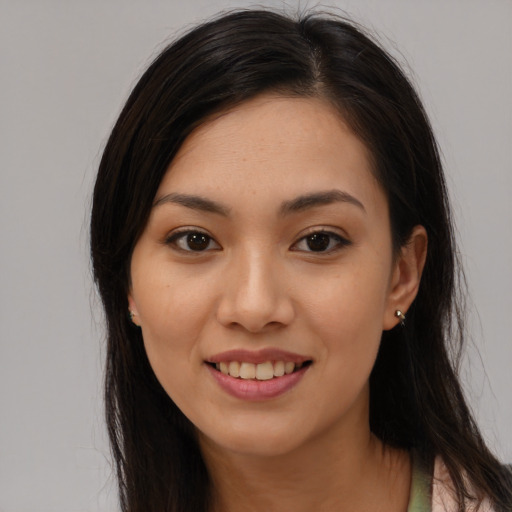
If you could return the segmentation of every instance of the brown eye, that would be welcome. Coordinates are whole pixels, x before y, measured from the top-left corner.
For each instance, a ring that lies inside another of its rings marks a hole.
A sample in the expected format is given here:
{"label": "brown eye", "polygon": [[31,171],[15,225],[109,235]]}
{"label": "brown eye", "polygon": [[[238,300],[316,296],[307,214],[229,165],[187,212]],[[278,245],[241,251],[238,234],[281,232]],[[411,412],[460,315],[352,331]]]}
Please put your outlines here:
{"label": "brown eye", "polygon": [[306,243],[309,249],[316,252],[324,251],[328,248],[331,241],[331,237],[326,233],[314,233],[306,238]]}
{"label": "brown eye", "polygon": [[210,242],[210,237],[202,233],[191,233],[186,236],[186,243],[189,249],[195,251],[203,251],[207,249]]}
{"label": "brown eye", "polygon": [[316,231],[302,238],[292,246],[292,250],[297,251],[321,253],[329,253],[350,245],[352,245],[350,241],[333,232],[323,231]]}
{"label": "brown eye", "polygon": [[166,241],[167,244],[175,247],[182,251],[191,252],[201,252],[220,249],[219,244],[211,237],[204,232],[189,230],[172,234]]}

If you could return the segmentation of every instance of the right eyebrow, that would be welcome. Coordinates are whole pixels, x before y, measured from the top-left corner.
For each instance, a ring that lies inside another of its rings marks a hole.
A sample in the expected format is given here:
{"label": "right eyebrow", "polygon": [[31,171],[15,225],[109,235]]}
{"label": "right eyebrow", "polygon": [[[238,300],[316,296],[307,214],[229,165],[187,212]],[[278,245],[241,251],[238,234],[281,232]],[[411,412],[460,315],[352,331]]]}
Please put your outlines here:
{"label": "right eyebrow", "polygon": [[153,204],[153,208],[168,203],[177,204],[191,209],[213,213],[226,217],[229,215],[230,209],[219,203],[203,197],[195,195],[175,193],[170,193],[156,200]]}

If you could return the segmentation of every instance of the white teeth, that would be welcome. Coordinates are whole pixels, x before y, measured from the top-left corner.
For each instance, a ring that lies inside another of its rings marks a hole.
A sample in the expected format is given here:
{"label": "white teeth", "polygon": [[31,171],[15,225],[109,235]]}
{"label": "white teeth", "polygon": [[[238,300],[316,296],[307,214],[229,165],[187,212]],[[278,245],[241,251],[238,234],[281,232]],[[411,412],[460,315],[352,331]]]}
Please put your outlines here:
{"label": "white teeth", "polygon": [[274,376],[279,377],[284,375],[285,373],[285,365],[284,361],[276,361],[274,364],[274,371],[273,369]]}
{"label": "white teeth", "polygon": [[242,362],[240,366],[240,375],[239,373],[240,378],[245,379],[254,379],[256,376],[256,365],[251,363],[243,362]]}
{"label": "white teeth", "polygon": [[295,368],[295,364],[292,362],[286,362],[284,366],[285,372],[287,374],[291,374]]}
{"label": "white teeth", "polygon": [[269,361],[267,362],[256,365],[256,379],[259,380],[269,380],[273,378],[274,376],[274,370],[272,362]]}
{"label": "white teeth", "polygon": [[229,363],[229,375],[236,378],[240,376],[240,363],[237,361],[233,361]]}
{"label": "white teeth", "polygon": [[275,377],[280,377],[286,374],[291,374],[295,370],[302,368],[305,363],[300,363],[296,364],[292,362],[277,361],[273,362],[269,361],[260,364],[256,364],[245,362],[232,361],[228,362],[215,363],[215,368],[224,374],[235,378],[263,380],[269,380]]}
{"label": "white teeth", "polygon": [[220,362],[220,371],[225,374],[229,374],[228,364],[225,362]]}

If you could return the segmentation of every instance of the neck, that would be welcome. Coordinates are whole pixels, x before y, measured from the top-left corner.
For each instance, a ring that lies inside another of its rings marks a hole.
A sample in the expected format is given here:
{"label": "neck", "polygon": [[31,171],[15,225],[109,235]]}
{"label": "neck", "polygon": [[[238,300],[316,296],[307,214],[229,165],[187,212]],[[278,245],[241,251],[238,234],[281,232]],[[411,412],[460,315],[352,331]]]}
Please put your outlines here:
{"label": "neck", "polygon": [[408,501],[411,469],[408,454],[385,446],[367,430],[345,442],[338,441],[347,437],[337,437],[336,442],[329,436],[322,436],[291,452],[276,456],[264,456],[252,454],[241,454],[223,449],[203,439],[201,445],[206,464],[212,479],[213,489],[213,512],[231,512],[241,510],[249,512],[265,510],[269,512],[288,510],[303,512],[314,510],[319,512],[336,510],[340,512],[358,510],[381,512],[406,510]]}

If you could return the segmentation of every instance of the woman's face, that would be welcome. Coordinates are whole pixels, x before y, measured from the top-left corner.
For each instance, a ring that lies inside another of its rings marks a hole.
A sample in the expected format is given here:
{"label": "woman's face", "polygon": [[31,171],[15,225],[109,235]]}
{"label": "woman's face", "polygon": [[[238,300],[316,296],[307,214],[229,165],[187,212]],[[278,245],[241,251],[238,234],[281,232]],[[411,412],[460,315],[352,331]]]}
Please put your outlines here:
{"label": "woman's face", "polygon": [[278,454],[295,449],[323,435],[357,435],[368,430],[368,379],[377,354],[382,331],[394,326],[401,266],[393,258],[387,200],[373,175],[367,150],[333,109],[320,100],[265,95],[250,101],[200,126],[184,143],[159,187],[148,223],[133,252],[131,264],[132,286],[129,299],[135,322],[140,325],[150,363],[164,389],[205,438],[218,447],[241,453]]}

